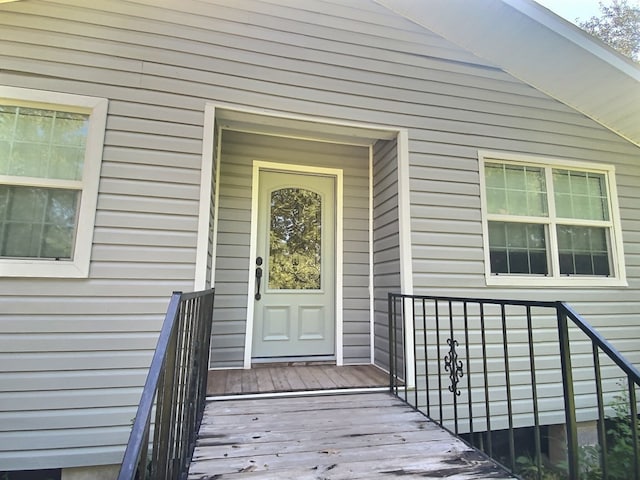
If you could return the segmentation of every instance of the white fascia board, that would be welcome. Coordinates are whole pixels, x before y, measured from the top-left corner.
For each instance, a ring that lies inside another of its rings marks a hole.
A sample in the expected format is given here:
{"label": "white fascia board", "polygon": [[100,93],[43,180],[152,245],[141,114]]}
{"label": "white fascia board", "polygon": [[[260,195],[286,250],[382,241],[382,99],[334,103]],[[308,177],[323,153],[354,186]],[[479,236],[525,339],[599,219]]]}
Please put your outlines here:
{"label": "white fascia board", "polygon": [[640,68],[592,37],[531,0],[485,0],[481,1],[453,0],[375,0],[380,4],[439,35],[495,65],[517,78],[591,118],[615,133],[640,146]]}

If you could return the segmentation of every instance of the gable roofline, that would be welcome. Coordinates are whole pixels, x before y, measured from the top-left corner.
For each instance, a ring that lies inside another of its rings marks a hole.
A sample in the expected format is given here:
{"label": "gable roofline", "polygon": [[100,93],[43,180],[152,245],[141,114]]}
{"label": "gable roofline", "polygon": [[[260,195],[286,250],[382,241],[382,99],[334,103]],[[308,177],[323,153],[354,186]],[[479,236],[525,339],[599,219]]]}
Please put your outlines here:
{"label": "gable roofline", "polygon": [[640,146],[640,67],[579,28],[531,0],[405,0],[374,0],[388,9],[424,27],[497,66],[517,78],[582,113],[636,145]]}

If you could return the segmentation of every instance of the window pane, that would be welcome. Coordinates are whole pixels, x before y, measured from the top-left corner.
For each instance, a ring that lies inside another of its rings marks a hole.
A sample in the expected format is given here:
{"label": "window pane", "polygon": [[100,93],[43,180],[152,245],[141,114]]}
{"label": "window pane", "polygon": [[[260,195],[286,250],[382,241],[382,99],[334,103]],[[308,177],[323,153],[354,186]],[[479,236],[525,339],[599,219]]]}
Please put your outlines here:
{"label": "window pane", "polygon": [[88,129],[88,125],[87,116],[66,112],[57,112],[52,135],[53,144],[71,146],[84,147]]}
{"label": "window pane", "polygon": [[268,285],[270,289],[305,290],[317,290],[321,288],[321,214],[322,204],[320,195],[308,190],[296,188],[285,188],[273,192],[271,196],[270,239],[268,275]]}
{"label": "window pane", "polygon": [[73,226],[52,225],[44,225],[42,244],[42,249],[41,256],[45,258],[71,258],[71,248],[73,244],[75,229]]}
{"label": "window pane", "polygon": [[49,147],[45,144],[19,142],[17,141],[13,143],[7,174],[15,176],[24,176],[46,178],[47,170],[47,166],[49,159]]}
{"label": "window pane", "polygon": [[506,184],[507,189],[514,191],[522,191],[526,189],[526,167],[517,166],[509,165],[504,165],[505,172]]}
{"label": "window pane", "polygon": [[487,163],[485,167],[485,173],[487,204],[489,213],[528,216],[546,216],[548,212],[547,207],[547,197],[545,179],[543,170],[537,167]]}
{"label": "window pane", "polygon": [[38,247],[41,242],[41,232],[37,230],[33,224],[16,222],[9,222],[4,225],[4,232],[0,252],[0,256],[7,257],[38,257]]}
{"label": "window pane", "polygon": [[13,139],[15,127],[16,115],[16,111],[17,107],[0,105],[0,140],[9,140]]}
{"label": "window pane", "polygon": [[19,107],[16,111],[18,116],[17,117],[14,140],[38,143],[48,143],[50,139],[53,126],[54,112],[45,110]]}
{"label": "window pane", "polygon": [[491,245],[497,247],[506,247],[506,224],[497,222],[489,222],[489,236]]}
{"label": "window pane", "polygon": [[0,172],[4,172],[8,171],[9,165],[9,160],[11,149],[11,142],[4,140],[0,139]]}
{"label": "window pane", "polygon": [[80,180],[82,177],[82,171],[85,151],[84,147],[81,148],[77,147],[57,146],[51,149],[51,160],[48,174],[50,178],[55,178],[71,180]]}
{"label": "window pane", "polygon": [[0,256],[5,257],[49,258],[72,259],[80,192],[71,190],[0,185]]}
{"label": "window pane", "polygon": [[487,207],[489,212],[492,213],[502,214],[507,213],[506,210],[507,201],[506,198],[506,190],[502,189],[491,188],[487,188]]}
{"label": "window pane", "polygon": [[557,229],[560,261],[560,273],[564,275],[577,275],[610,276],[610,266],[608,250],[607,232],[606,228],[558,225]]}
{"label": "window pane", "polygon": [[491,270],[495,274],[501,273],[522,274],[539,274],[543,275],[548,273],[545,227],[540,224],[489,222],[489,235]]}
{"label": "window pane", "polygon": [[557,217],[592,220],[609,220],[608,201],[604,175],[596,173],[554,169],[553,176]]}
{"label": "window pane", "polygon": [[73,180],[82,180],[82,168],[88,130],[89,115],[12,106],[1,106],[0,111],[0,175],[4,175]]}
{"label": "window pane", "polygon": [[497,188],[504,189],[505,184],[504,175],[504,170],[502,164],[495,164],[485,163],[485,180],[486,186],[490,188],[492,187]]}

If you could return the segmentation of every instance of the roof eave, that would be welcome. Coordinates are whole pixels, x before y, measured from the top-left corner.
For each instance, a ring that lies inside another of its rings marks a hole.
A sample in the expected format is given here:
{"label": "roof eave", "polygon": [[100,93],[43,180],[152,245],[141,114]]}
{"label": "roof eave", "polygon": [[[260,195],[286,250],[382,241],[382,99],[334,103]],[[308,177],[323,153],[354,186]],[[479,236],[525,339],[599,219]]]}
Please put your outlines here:
{"label": "roof eave", "polygon": [[640,147],[640,67],[576,27],[531,0],[487,0],[471,2],[464,0],[375,0],[380,4],[438,34],[495,65],[539,90],[577,110]]}

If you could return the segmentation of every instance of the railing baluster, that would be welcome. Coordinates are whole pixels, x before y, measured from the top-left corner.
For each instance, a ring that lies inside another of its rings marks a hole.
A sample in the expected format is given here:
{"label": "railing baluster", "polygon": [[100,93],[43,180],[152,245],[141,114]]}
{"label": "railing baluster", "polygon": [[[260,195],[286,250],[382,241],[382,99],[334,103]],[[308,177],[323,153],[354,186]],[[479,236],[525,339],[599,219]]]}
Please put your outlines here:
{"label": "railing baluster", "polygon": [[[417,342],[415,341],[416,323],[416,299],[412,297],[412,324],[413,326],[412,331],[414,335],[413,348],[413,357],[417,364]],[[415,408],[419,408],[418,397],[418,368],[413,368],[414,376],[414,380],[413,385],[415,386],[414,390]]]}
{"label": "railing baluster", "polygon": [[187,367],[185,360],[187,354],[188,342],[188,324],[187,319],[189,312],[188,308],[190,301],[181,304],[180,320],[178,334],[178,342],[176,354],[176,379],[178,387],[175,391],[174,408],[172,422],[175,426],[173,430],[175,437],[173,442],[171,442],[173,452],[171,456],[172,461],[170,465],[172,475],[177,475],[180,471],[179,459],[181,454],[183,438],[182,437],[182,431],[185,419],[185,413],[186,389],[185,381],[187,373],[186,369]]}
{"label": "railing baluster", "polygon": [[431,414],[430,396],[429,387],[429,366],[428,347],[427,324],[427,306],[426,299],[422,298],[423,324],[424,355],[425,367],[425,385],[426,407],[426,413],[430,418]]}
{"label": "railing baluster", "polygon": [[472,440],[472,444],[475,444],[474,440],[473,411],[473,404],[471,380],[470,346],[469,335],[468,312],[468,304],[466,300],[463,303],[464,329],[465,333],[465,345],[466,361],[467,383],[468,406],[469,424],[469,433]]}
{"label": "railing baluster", "polygon": [[628,378],[628,391],[630,406],[630,418],[632,439],[633,451],[636,452],[635,458],[633,464],[634,471],[636,480],[640,480],[640,455],[638,455],[639,449],[640,448],[638,436],[638,411],[637,407],[636,384],[631,378]]}
{"label": "railing baluster", "polygon": [[179,475],[179,458],[182,440],[181,435],[182,425],[184,421],[185,405],[185,388],[186,364],[185,359],[187,352],[188,337],[187,320],[189,312],[188,307],[189,302],[182,302],[179,318],[177,343],[176,348],[176,365],[175,370],[177,386],[174,390],[172,418],[172,433],[174,437],[170,444],[171,448],[171,454],[170,471],[173,476]]}
{"label": "railing baluster", "polygon": [[439,423],[441,426],[444,425],[443,412],[442,380],[442,369],[440,361],[442,358],[441,353],[440,330],[440,324],[439,305],[437,299],[435,302],[435,311],[436,333],[437,358],[438,372],[438,391]]}
{"label": "railing baluster", "polygon": [[453,301],[448,301],[450,336],[449,340],[451,348],[450,360],[452,385],[449,387],[453,396],[454,418],[454,432],[457,436],[459,434],[458,415],[458,401],[459,391],[457,388],[457,358],[456,349],[457,341],[454,336]]}
{"label": "railing baluster", "polygon": [[560,304],[557,309],[557,313],[560,353],[560,359],[562,375],[565,410],[566,432],[568,453],[568,471],[570,480],[578,480],[579,476],[579,467],[576,414],[575,409],[575,401],[572,370],[571,363],[571,357],[567,316]]}
{"label": "railing baluster", "polygon": [[485,411],[487,427],[487,450],[490,457],[493,457],[493,450],[491,422],[490,405],[488,370],[488,360],[486,342],[486,336],[484,308],[484,303],[480,303],[480,316],[481,332],[482,344],[483,368],[485,399]]}
{"label": "railing baluster", "polygon": [[539,411],[537,389],[536,369],[535,360],[535,352],[533,340],[533,335],[532,316],[531,305],[526,305],[526,311],[528,338],[528,343],[532,390],[532,396],[534,416],[534,433],[535,453],[538,479],[542,479],[542,460],[541,437],[539,417]]}
{"label": "railing baluster", "polygon": [[513,427],[513,415],[512,396],[510,380],[510,370],[508,346],[508,338],[506,320],[506,308],[504,303],[501,303],[501,319],[504,357],[505,375],[505,384],[507,400],[508,431],[509,443],[509,456],[511,469],[514,470],[516,465],[515,458],[515,443]]}
{"label": "railing baluster", "polygon": [[162,435],[157,438],[157,448],[154,443],[154,453],[157,452],[155,460],[159,467],[158,472],[166,478],[171,478],[170,474],[173,455],[173,447],[172,443],[175,438],[174,433],[175,426],[173,422],[175,415],[173,407],[176,395],[175,390],[176,384],[177,343],[177,339],[179,335],[177,329],[174,329],[172,333],[172,339],[167,350],[167,354],[165,366],[164,384],[162,394],[163,398],[162,402],[163,406],[160,415],[157,420],[161,428]]}
{"label": "railing baluster", "polygon": [[402,304],[402,310],[400,313],[400,321],[397,326],[398,330],[396,333],[396,337],[400,339],[400,351],[398,355],[398,360],[402,366],[402,374],[403,386],[402,390],[405,402],[409,403],[409,393],[408,388],[409,380],[407,377],[407,347],[405,327],[407,320],[407,304],[411,297],[404,297]]}
{"label": "railing baluster", "polygon": [[397,374],[395,366],[396,357],[395,350],[395,324],[396,314],[395,309],[396,297],[389,293],[388,296],[388,333],[389,355],[389,369],[390,373],[389,380],[389,388],[392,393],[397,396],[397,390],[396,386],[397,380],[396,378]]}
{"label": "railing baluster", "polygon": [[181,471],[186,467],[187,453],[190,447],[190,438],[189,425],[195,422],[194,396],[195,392],[193,387],[196,380],[194,373],[195,349],[194,329],[197,327],[197,299],[191,299],[185,303],[185,311],[189,319],[185,326],[185,331],[186,343],[184,361],[185,369],[184,374],[183,405],[182,422],[180,428],[179,470]]}
{"label": "railing baluster", "polygon": [[141,452],[140,460],[137,466],[138,474],[135,479],[141,480],[145,480],[151,476],[151,473],[147,467],[148,467],[149,450],[148,450],[150,430],[150,423],[151,417],[149,417],[146,426],[144,436],[141,443],[144,447]]}
{"label": "railing baluster", "polygon": [[600,451],[600,461],[602,474],[602,478],[607,479],[608,477],[607,444],[605,418],[605,410],[602,385],[601,372],[598,346],[594,343],[592,346],[592,351],[594,367],[596,392],[598,408],[598,422],[597,427]]}

